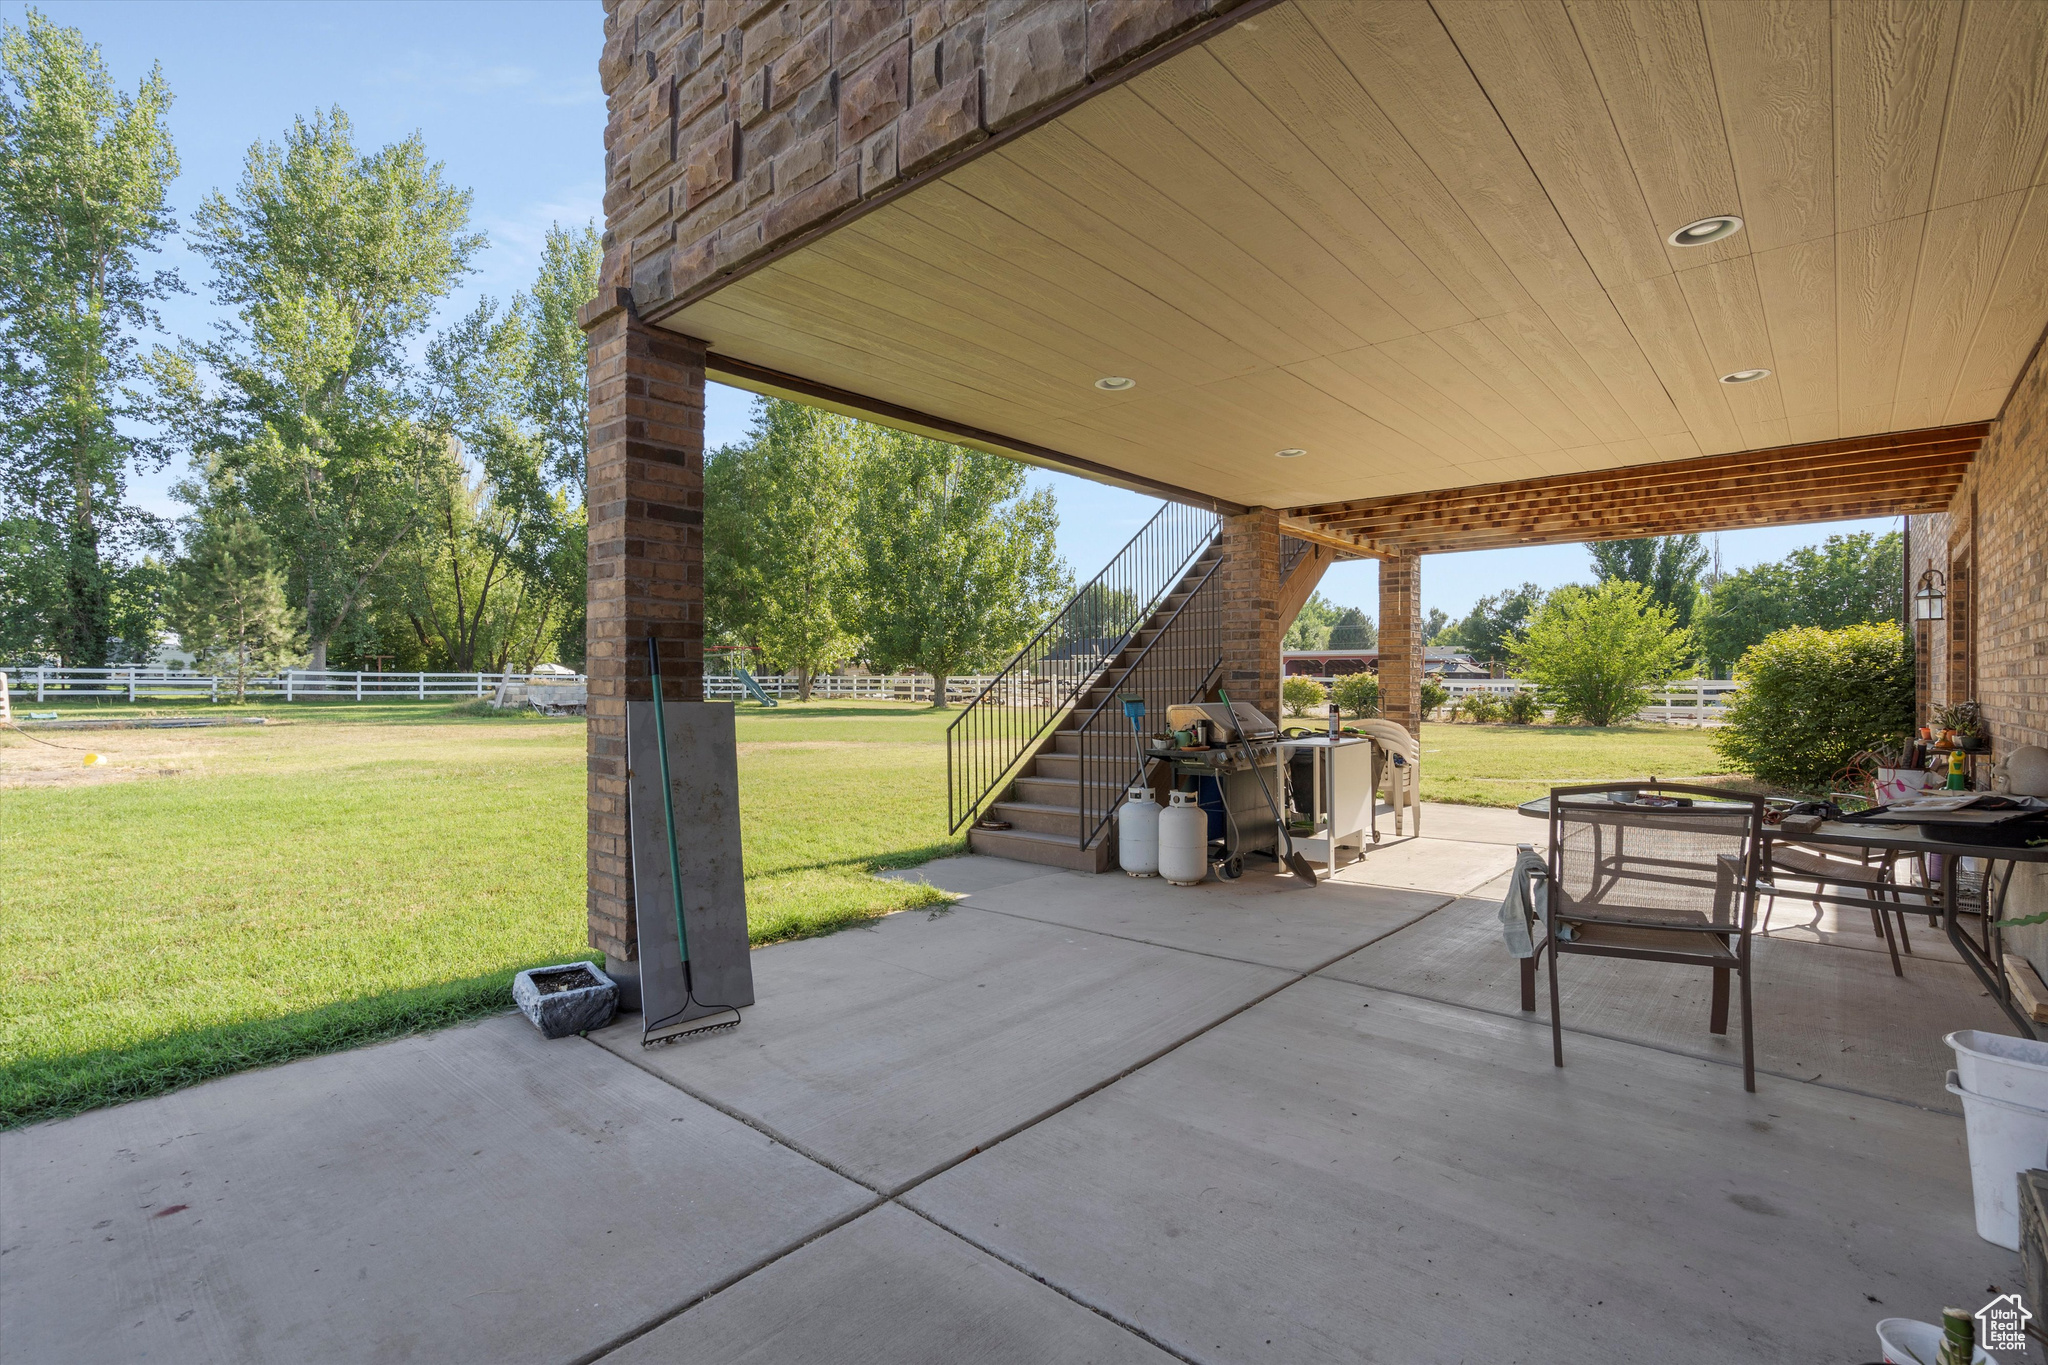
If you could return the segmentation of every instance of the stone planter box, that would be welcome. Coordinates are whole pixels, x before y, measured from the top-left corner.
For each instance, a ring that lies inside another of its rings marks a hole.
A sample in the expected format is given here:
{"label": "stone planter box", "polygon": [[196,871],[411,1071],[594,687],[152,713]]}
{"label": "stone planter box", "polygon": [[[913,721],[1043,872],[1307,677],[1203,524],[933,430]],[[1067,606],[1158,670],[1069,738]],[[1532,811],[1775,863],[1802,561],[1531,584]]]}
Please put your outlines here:
{"label": "stone planter box", "polygon": [[617,1010],[619,990],[617,984],[596,966],[584,962],[524,970],[514,978],[513,994],[516,1005],[545,1037],[554,1039],[601,1027],[610,1022]]}

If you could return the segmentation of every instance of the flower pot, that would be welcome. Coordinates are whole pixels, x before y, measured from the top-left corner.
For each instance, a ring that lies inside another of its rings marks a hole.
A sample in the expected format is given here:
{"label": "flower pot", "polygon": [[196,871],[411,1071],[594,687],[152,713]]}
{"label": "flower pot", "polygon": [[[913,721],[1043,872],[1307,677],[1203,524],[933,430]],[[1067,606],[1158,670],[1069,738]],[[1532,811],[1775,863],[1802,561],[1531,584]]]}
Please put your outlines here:
{"label": "flower pot", "polygon": [[514,1000],[520,1010],[546,1038],[555,1039],[601,1027],[610,1022],[618,1006],[618,988],[615,982],[593,964],[579,962],[521,971],[513,982]]}
{"label": "flower pot", "polygon": [[1958,735],[1956,739],[1956,747],[1964,752],[1976,753],[1986,751],[1989,746],[1988,740],[1983,735]]}

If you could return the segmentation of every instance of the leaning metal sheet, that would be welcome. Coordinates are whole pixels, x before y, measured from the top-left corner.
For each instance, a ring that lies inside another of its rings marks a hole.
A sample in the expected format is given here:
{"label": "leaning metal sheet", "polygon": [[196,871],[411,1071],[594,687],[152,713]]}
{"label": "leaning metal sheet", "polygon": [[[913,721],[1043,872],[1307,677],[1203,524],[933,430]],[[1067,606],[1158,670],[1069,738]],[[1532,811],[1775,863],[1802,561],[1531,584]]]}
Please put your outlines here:
{"label": "leaning metal sheet", "polygon": [[628,704],[628,776],[631,841],[643,1015],[649,1028],[664,1027],[754,1003],[740,832],[734,708],[730,703],[665,703],[671,786],[694,998],[686,1002],[672,893],[652,702]]}

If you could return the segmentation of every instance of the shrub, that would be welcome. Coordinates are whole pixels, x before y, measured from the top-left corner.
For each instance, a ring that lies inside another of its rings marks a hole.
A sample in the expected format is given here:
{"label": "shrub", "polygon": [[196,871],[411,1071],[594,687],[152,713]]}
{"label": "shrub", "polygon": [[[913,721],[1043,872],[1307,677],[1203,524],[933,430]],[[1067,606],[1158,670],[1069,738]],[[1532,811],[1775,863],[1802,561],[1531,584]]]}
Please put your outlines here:
{"label": "shrub", "polygon": [[1464,697],[1459,708],[1466,717],[1475,723],[1485,723],[1499,720],[1501,713],[1501,702],[1491,693],[1480,692],[1470,694]]}
{"label": "shrub", "polygon": [[1290,714],[1300,715],[1323,706],[1327,694],[1321,683],[1312,678],[1297,676],[1290,676],[1283,680],[1282,693],[1283,708]]}
{"label": "shrub", "polygon": [[1746,651],[1735,667],[1735,677],[1743,684],[1712,741],[1717,751],[1739,769],[1767,783],[1803,791],[1823,791],[1858,752],[1896,738],[1912,728],[1914,686],[1912,666],[1903,631],[1897,623],[1885,621],[1831,630],[1805,626],[1778,631]]}
{"label": "shrub", "polygon": [[1449,700],[1449,693],[1443,685],[1434,679],[1425,678],[1420,687],[1420,702],[1422,715],[1428,716],[1447,704]]}
{"label": "shrub", "polygon": [[1509,723],[1519,725],[1531,725],[1541,719],[1543,711],[1539,697],[1534,692],[1524,690],[1508,695],[1502,703],[1502,718]]}
{"label": "shrub", "polygon": [[1675,612],[1655,604],[1646,587],[1628,580],[1614,579],[1592,588],[1568,587],[1553,593],[1531,622],[1525,639],[1509,647],[1520,675],[1539,683],[1541,702],[1555,710],[1560,719],[1574,716],[1589,725],[1605,727],[1627,719],[1650,702],[1650,688],[1680,674],[1691,652],[1691,632],[1677,628]]}
{"label": "shrub", "polygon": [[1360,672],[1347,675],[1337,680],[1332,689],[1332,695],[1342,711],[1360,717],[1377,714],[1379,703],[1379,685],[1376,677],[1370,673]]}

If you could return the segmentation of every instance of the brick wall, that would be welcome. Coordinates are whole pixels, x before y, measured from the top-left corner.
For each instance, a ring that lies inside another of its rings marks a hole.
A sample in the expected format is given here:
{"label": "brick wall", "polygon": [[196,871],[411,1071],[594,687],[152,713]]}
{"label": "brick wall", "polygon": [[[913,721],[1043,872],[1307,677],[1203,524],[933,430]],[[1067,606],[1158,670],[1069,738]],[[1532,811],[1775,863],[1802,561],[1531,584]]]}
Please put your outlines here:
{"label": "brick wall", "polygon": [[[1912,517],[1908,580],[1913,585],[1929,566],[1951,575],[1949,609],[1945,622],[1916,626],[1922,718],[1930,706],[1974,696],[1982,705],[1992,733],[1993,758],[2002,758],[2022,744],[2048,746],[2048,347],[2034,355],[1946,513]],[[2009,917],[2048,911],[2048,867],[2016,865],[2005,908]],[[2048,925],[2010,931],[2008,942],[2048,974]]]}
{"label": "brick wall", "polygon": [[1271,509],[1255,509],[1247,514],[1223,517],[1222,544],[1224,559],[1219,571],[1224,583],[1222,615],[1223,659],[1221,686],[1235,702],[1246,702],[1276,721],[1280,719],[1280,659],[1282,638],[1290,621],[1280,620],[1280,513]]}
{"label": "brick wall", "polygon": [[1398,556],[1381,559],[1379,566],[1380,617],[1378,628],[1378,669],[1381,715],[1406,727],[1419,739],[1421,718],[1420,692],[1425,660],[1419,582],[1420,556]]}
{"label": "brick wall", "polygon": [[587,497],[589,572],[587,643],[587,910],[589,942],[614,966],[636,959],[627,812],[625,702],[650,698],[646,640],[651,633],[661,642],[664,697],[684,701],[702,700],[702,566],[704,352],[700,344],[639,322],[624,291],[614,290],[585,309],[582,318],[589,342],[590,430]]}
{"label": "brick wall", "polygon": [[609,104],[606,146],[607,283],[631,286],[642,317],[654,317],[665,302],[1018,123],[1084,85],[1102,80],[1158,45],[1236,7],[1241,0],[607,0],[601,74]]}

